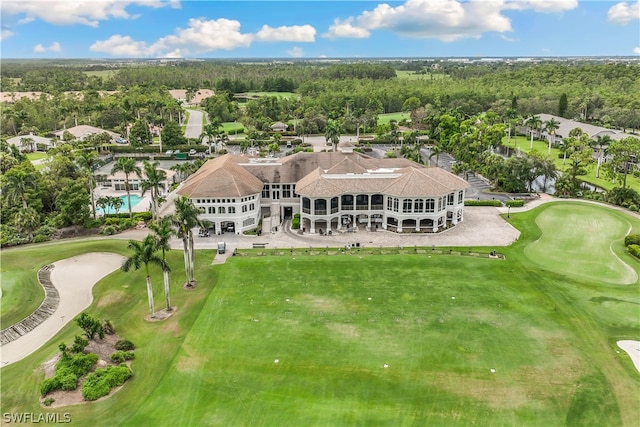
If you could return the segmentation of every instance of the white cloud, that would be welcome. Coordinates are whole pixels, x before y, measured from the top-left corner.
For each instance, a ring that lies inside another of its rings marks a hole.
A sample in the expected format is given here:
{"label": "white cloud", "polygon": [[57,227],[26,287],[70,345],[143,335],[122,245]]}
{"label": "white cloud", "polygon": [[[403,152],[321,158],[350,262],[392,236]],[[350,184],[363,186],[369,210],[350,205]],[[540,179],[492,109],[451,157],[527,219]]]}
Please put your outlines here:
{"label": "white cloud", "polygon": [[448,42],[466,38],[479,38],[486,32],[506,33],[512,31],[511,20],[502,13],[506,10],[532,10],[536,12],[553,13],[574,9],[578,6],[578,0],[408,0],[404,4],[394,7],[384,3],[378,5],[372,10],[363,12],[360,16],[348,18],[344,20],[336,19],[323,36],[327,38],[365,38],[370,36],[370,31],[379,30],[387,30],[406,37],[423,38],[433,38]]}
{"label": "white cloud", "polygon": [[7,29],[4,29],[0,30],[0,41],[8,38],[12,36],[15,33],[12,31]]}
{"label": "white cloud", "polygon": [[640,55],[640,47],[635,47],[637,48],[634,48],[633,52],[638,55]]}
{"label": "white cloud", "polygon": [[219,50],[231,50],[241,47],[248,47],[251,43],[254,36],[250,34],[241,34],[239,21],[224,19],[212,20],[196,19],[189,19],[189,26],[183,29],[178,28],[175,34],[162,37],[150,45],[143,41],[136,41],[129,36],[113,35],[107,40],[95,42],[90,48],[91,51],[107,53],[114,56],[143,57],[184,57],[192,54],[208,52]]}
{"label": "white cloud", "polygon": [[228,19],[206,20],[202,18],[190,18],[188,28],[184,29],[178,29],[174,35],[169,35],[158,40],[151,48],[155,51],[164,51],[170,49],[179,49],[183,54],[200,53],[221,50],[232,50],[236,48],[250,46],[253,38],[252,34],[244,34],[240,32],[240,22]]}
{"label": "white cloud", "polygon": [[273,28],[265,24],[255,35],[255,41],[272,42],[314,42],[316,31],[314,27],[310,25],[292,26],[284,26]]}
{"label": "white cloud", "polygon": [[24,24],[38,19],[56,25],[68,25],[77,24],[98,27],[100,21],[116,18],[121,19],[127,19],[136,17],[129,14],[126,9],[132,4],[155,8],[168,6],[173,7],[180,7],[179,1],[143,0],[78,0],[72,1],[66,0],[44,1],[14,1],[10,0],[0,3],[0,11],[4,16],[25,15],[18,22]]}
{"label": "white cloud", "polygon": [[38,45],[34,46],[33,51],[36,53],[57,52],[61,52],[62,50],[60,43],[56,42],[54,42],[48,47],[46,47],[41,44],[36,44]]}
{"label": "white cloud", "polygon": [[120,57],[146,57],[153,56],[152,50],[145,42],[135,41],[130,36],[113,35],[109,39],[102,41],[98,41],[91,45],[89,49],[94,52],[100,52],[107,53],[113,56]]}
{"label": "white cloud", "polygon": [[507,0],[506,7],[507,9],[518,10],[527,10],[532,9],[537,12],[550,13],[556,13],[577,8],[578,6],[578,0]]}
{"label": "white cloud", "polygon": [[369,30],[376,30],[385,29],[404,36],[420,38],[435,38],[444,41],[453,41],[464,38],[478,38],[486,31],[504,32],[511,31],[511,24],[509,19],[501,14],[501,9],[504,5],[501,0],[472,0],[468,2],[462,2],[455,0],[409,0],[404,4],[394,8],[386,4],[380,4],[372,11],[366,11],[357,18],[358,26]]}
{"label": "white cloud", "polygon": [[353,25],[354,19],[352,16],[342,21],[338,18],[335,19],[333,23],[329,28],[328,32],[323,34],[322,37],[327,38],[333,39],[338,38],[366,38],[370,37],[370,32],[366,29],[357,27]]}
{"label": "white cloud", "polygon": [[518,39],[510,37],[507,36],[503,34],[499,34],[499,37],[504,40],[508,42],[514,42],[518,41]]}
{"label": "white cloud", "polygon": [[616,24],[624,25],[631,21],[640,19],[640,2],[636,1],[635,3],[620,2],[611,7],[608,12],[608,22]]}
{"label": "white cloud", "polygon": [[285,52],[290,56],[295,58],[299,58],[304,56],[304,52],[303,48],[299,47],[294,47],[290,49]]}

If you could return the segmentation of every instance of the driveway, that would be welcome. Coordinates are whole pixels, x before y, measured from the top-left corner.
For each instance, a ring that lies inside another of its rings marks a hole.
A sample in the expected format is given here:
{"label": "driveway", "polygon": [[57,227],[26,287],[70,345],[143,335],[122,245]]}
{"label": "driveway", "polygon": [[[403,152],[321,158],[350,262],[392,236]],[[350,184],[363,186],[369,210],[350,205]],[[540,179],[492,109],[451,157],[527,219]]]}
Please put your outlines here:
{"label": "driveway", "polygon": [[203,123],[203,117],[204,113],[202,111],[193,109],[186,109],[189,113],[189,118],[185,130],[185,137],[190,138],[199,138],[202,133]]}

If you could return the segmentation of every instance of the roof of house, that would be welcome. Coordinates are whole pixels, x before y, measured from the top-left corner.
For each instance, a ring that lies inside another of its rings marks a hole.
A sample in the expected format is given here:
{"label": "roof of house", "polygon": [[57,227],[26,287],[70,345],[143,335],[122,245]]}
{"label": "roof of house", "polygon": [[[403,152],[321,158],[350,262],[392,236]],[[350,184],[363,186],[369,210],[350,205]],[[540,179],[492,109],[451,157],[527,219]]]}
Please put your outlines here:
{"label": "roof of house", "polygon": [[243,156],[236,156],[229,154],[217,158],[209,160],[195,173],[188,178],[176,193],[192,198],[207,197],[242,197],[258,193],[260,193],[263,187],[263,182],[239,165],[239,161],[243,160]]}
{"label": "roof of house", "polygon": [[42,137],[38,135],[29,134],[27,135],[20,135],[7,139],[7,143],[14,145],[21,145],[21,140],[24,138],[31,138],[34,143],[38,144],[53,145],[51,138]]}
{"label": "roof of house", "polygon": [[270,126],[272,130],[273,129],[279,129],[277,128],[283,129],[287,129],[288,127],[288,125],[280,121],[274,123]]}
{"label": "roof of house", "polygon": [[550,120],[552,118],[559,122],[559,126],[554,135],[561,137],[568,137],[570,132],[578,127],[592,138],[608,135],[611,139],[616,140],[624,139],[633,135],[622,132],[621,130],[602,127],[580,122],[549,114],[537,114],[543,123]]}
{"label": "roof of house", "polygon": [[105,132],[112,136],[112,138],[120,137],[120,134],[110,131],[96,127],[88,125],[79,125],[74,127],[66,129],[53,132],[53,135],[62,138],[65,132],[69,132],[76,138],[81,139],[94,134],[100,134]]}
{"label": "roof of house", "polygon": [[200,89],[195,93],[191,99],[187,100],[187,90],[181,89],[173,89],[169,91],[170,95],[175,99],[181,101],[186,101],[192,104],[200,104],[203,100],[207,98],[215,95],[215,91],[208,89]]}

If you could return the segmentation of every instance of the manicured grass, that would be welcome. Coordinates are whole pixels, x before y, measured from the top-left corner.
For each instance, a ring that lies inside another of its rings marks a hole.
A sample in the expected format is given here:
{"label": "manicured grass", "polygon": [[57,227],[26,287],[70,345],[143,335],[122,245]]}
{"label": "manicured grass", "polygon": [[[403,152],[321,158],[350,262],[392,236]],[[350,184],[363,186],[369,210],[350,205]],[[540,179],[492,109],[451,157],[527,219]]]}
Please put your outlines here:
{"label": "manicured grass", "polygon": [[27,153],[26,156],[29,161],[31,161],[43,159],[47,157],[47,154],[42,152],[34,152],[32,153]]}
{"label": "manicured grass", "polygon": [[409,119],[409,113],[405,112],[398,112],[396,113],[390,113],[382,114],[378,115],[378,125],[388,124],[392,120],[398,121],[398,122],[404,119]]}
{"label": "manicured grass", "polygon": [[104,79],[109,79],[112,77],[116,74],[117,70],[99,70],[95,71],[84,71],[82,72],[88,76],[96,76],[100,77]]}
{"label": "manicured grass", "polygon": [[238,122],[226,122],[222,123],[222,130],[228,134],[230,134],[228,135],[234,134],[238,131],[245,129],[246,129],[242,123]]}
{"label": "manicured grass", "polygon": [[531,262],[549,270],[594,282],[617,284],[632,284],[638,280],[637,272],[611,250],[612,243],[622,242],[630,227],[630,217],[601,206],[587,203],[553,205],[537,216],[536,223],[543,230],[542,237],[526,247],[524,252]]}
{"label": "manicured grass", "polygon": [[[636,399],[640,390],[639,375],[625,354],[614,352],[617,338],[636,338],[640,332],[638,282],[629,287],[601,281],[595,271],[593,279],[576,276],[575,271],[557,271],[532,263],[526,248],[562,227],[585,234],[590,224],[581,217],[604,213],[581,209],[582,204],[556,203],[523,213],[511,213],[509,221],[523,233],[513,247],[499,248],[506,260],[421,253],[400,255],[232,257],[223,265],[211,266],[212,251],[197,251],[198,289],[186,293],[174,285],[175,316],[163,322],[149,323],[142,320],[146,310],[143,272],[116,272],[98,284],[91,313],[98,317],[112,319],[120,334],[137,344],[132,380],[108,400],[57,410],[70,413],[74,423],[108,425],[466,425],[634,425],[640,415]],[[54,354],[59,341],[71,341],[78,329],[70,325],[42,349],[22,361],[2,369],[2,412],[39,412],[37,386],[42,377],[39,365]],[[639,271],[640,264],[624,252],[621,242],[605,232],[595,234],[619,257]],[[172,282],[177,285],[182,277],[181,252],[171,251]],[[544,217],[565,206],[575,207],[577,217],[559,214],[563,222],[545,222]],[[59,245],[48,253],[23,251],[33,262],[44,263],[66,245]],[[565,259],[592,257],[589,247],[566,252]],[[161,301],[161,275],[152,269],[157,301]],[[628,221],[633,232],[640,232],[640,223],[618,212],[620,222]],[[74,251],[91,251],[91,246],[75,246]],[[618,218],[601,225],[618,225]],[[126,242],[115,242],[119,252]],[[568,262],[568,268],[584,268]]]}
{"label": "manicured grass", "polygon": [[[298,96],[298,94],[293,92],[274,92],[254,91],[256,92],[251,91],[247,92],[243,95],[259,97],[266,96],[276,97],[287,98],[293,98]],[[238,94],[241,95],[243,94]]]}

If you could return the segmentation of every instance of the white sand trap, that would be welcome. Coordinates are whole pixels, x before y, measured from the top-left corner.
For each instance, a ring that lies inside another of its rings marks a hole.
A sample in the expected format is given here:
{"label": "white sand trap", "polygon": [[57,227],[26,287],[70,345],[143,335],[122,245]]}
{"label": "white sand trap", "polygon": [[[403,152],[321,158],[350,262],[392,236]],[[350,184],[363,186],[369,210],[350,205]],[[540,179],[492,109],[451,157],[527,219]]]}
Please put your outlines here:
{"label": "white sand trap", "polygon": [[622,340],[617,342],[617,345],[629,355],[636,369],[640,372],[640,341],[628,340]]}
{"label": "white sand trap", "polygon": [[121,267],[124,260],[123,256],[111,253],[88,253],[56,262],[51,273],[51,281],[59,293],[60,299],[59,306],[51,316],[31,331],[17,339],[0,347],[0,366],[5,366],[20,360],[34,352],[48,341],[77,315],[89,306],[93,299],[92,288],[102,278]]}

